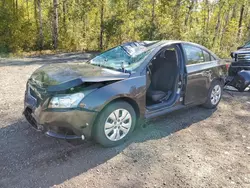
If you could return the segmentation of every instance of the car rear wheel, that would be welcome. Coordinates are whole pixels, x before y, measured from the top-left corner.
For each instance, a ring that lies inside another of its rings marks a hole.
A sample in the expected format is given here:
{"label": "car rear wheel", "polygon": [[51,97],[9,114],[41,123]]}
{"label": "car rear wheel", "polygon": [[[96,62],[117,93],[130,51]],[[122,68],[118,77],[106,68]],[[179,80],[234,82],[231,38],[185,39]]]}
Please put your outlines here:
{"label": "car rear wheel", "polygon": [[205,102],[203,106],[210,109],[215,108],[219,103],[221,99],[222,95],[222,86],[221,82],[217,81],[213,82],[209,90],[209,91],[206,103]]}
{"label": "car rear wheel", "polygon": [[110,147],[118,145],[124,142],[130,136],[134,129],[136,122],[136,114],[132,106],[126,102],[122,101],[118,101],[110,104],[102,111],[95,124],[94,137],[95,140],[102,145],[106,147]]}

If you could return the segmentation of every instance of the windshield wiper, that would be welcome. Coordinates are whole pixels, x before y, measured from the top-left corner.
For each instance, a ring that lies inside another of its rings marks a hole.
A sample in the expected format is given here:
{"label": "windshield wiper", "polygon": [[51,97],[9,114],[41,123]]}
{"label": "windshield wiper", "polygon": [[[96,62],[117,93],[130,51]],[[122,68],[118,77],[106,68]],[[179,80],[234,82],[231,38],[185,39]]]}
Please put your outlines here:
{"label": "windshield wiper", "polygon": [[128,73],[131,74],[131,71],[127,70],[123,67],[122,69],[122,67],[118,69],[115,68],[110,66],[105,66],[105,65],[101,67],[105,68],[117,71],[124,73]]}
{"label": "windshield wiper", "polygon": [[118,70],[124,73],[128,73],[131,74],[131,71],[125,69],[124,62],[122,62],[121,66],[122,67]]}
{"label": "windshield wiper", "polygon": [[100,67],[104,67],[105,65],[108,61],[108,59],[106,57],[102,63],[100,63]]}
{"label": "windshield wiper", "polygon": [[121,44],[121,47],[126,54],[131,57],[131,55],[127,49],[123,46]]}

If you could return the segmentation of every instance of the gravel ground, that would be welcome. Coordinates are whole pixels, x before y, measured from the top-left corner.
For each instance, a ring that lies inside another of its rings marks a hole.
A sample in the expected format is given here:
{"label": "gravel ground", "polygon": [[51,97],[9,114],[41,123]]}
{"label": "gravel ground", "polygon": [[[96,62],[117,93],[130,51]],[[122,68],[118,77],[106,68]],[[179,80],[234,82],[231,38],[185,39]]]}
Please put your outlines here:
{"label": "gravel ground", "polygon": [[91,54],[60,54],[62,55],[37,57],[22,59],[0,59],[0,175],[0,188],[31,187],[68,187],[72,188],[87,187],[195,187],[250,187],[250,93],[225,93],[221,102],[217,109],[211,110],[195,107],[170,114],[149,122],[145,128],[137,130],[130,141],[121,146],[113,148],[104,148],[89,141],[79,144],[71,144],[63,140],[49,138],[31,128],[22,115],[25,84],[31,73],[40,66],[49,62],[55,63],[59,61],[63,62],[84,60]]}

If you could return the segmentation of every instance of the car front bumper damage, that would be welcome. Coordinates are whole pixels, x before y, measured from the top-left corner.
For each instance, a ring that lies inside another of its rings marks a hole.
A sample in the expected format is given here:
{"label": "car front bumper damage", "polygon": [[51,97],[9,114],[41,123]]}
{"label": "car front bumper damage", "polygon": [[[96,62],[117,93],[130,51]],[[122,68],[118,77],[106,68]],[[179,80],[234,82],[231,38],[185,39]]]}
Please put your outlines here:
{"label": "car front bumper damage", "polygon": [[35,129],[44,133],[48,136],[57,138],[62,139],[83,139],[91,137],[92,127],[95,118],[98,112],[82,108],[72,109],[53,109],[43,108],[42,105],[36,105],[37,103],[36,99],[28,92],[25,93],[24,111],[23,113],[26,119]]}

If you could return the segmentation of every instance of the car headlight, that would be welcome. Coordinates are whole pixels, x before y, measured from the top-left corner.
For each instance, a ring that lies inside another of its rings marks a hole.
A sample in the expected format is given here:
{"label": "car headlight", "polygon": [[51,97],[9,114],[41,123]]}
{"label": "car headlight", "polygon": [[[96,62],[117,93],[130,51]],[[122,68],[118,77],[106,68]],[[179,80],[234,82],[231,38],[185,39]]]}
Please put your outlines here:
{"label": "car headlight", "polygon": [[51,108],[76,108],[80,102],[84,97],[85,96],[84,93],[73,93],[75,94],[58,95],[55,96],[51,99],[48,107]]}

